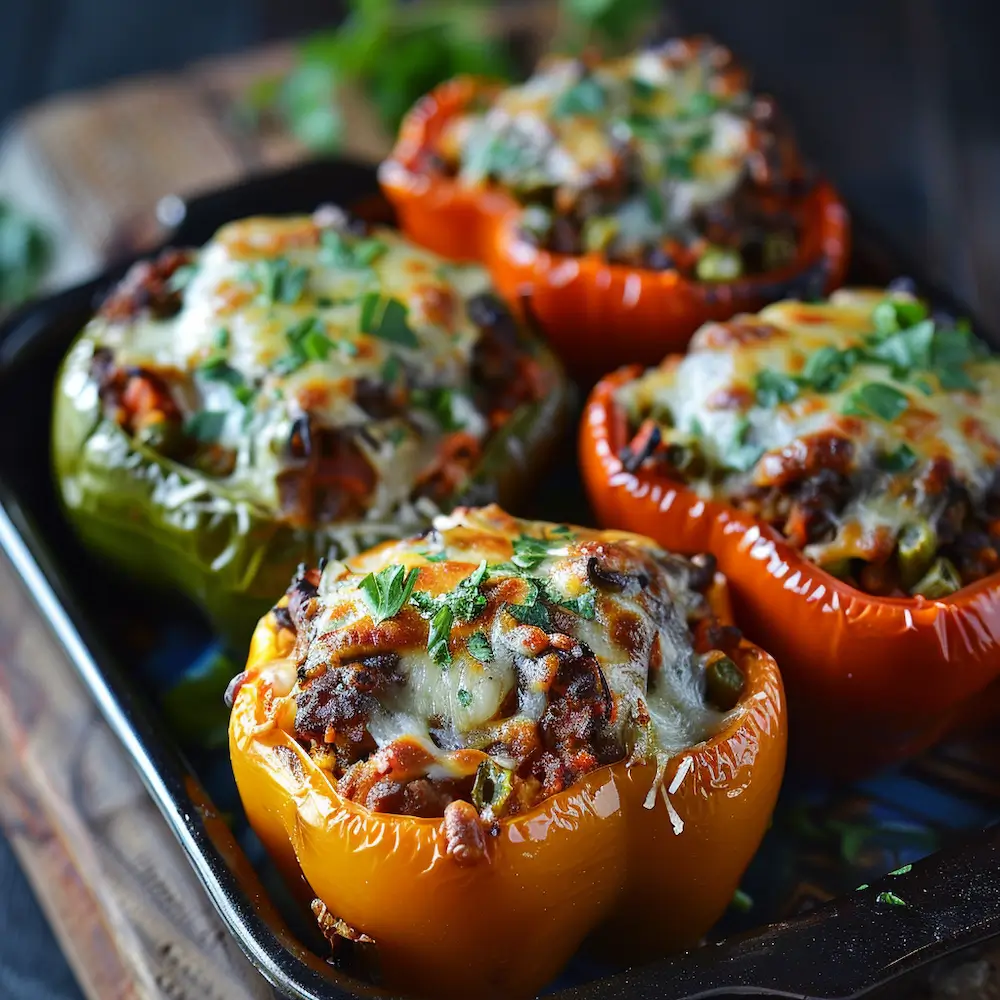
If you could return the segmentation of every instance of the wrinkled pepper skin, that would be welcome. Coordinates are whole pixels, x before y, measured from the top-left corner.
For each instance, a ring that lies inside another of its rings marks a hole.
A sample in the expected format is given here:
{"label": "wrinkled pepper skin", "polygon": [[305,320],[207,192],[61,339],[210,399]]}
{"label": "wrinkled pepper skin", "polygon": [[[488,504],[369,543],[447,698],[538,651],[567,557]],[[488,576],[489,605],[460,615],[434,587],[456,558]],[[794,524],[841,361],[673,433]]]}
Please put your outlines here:
{"label": "wrinkled pepper skin", "polygon": [[618,456],[627,441],[627,420],[615,399],[616,389],[642,373],[636,366],[613,373],[597,384],[586,405],[579,436],[581,470],[588,495],[600,525],[640,532],[681,553],[712,551],[732,588],[737,625],[779,659],[788,694],[792,724],[793,759],[797,766],[846,778],[860,777],[926,749],[960,721],[991,682],[1000,676],[1000,579],[989,577],[943,599],[878,597],[863,593],[811,563],[766,523],[723,504],[702,500],[680,482],[648,471],[627,472]]}
{"label": "wrinkled pepper skin", "polygon": [[740,312],[753,312],[799,288],[806,297],[830,292],[844,281],[850,246],[848,213],[833,188],[822,180],[803,198],[803,234],[797,259],[782,270],[728,282],[702,282],[686,278],[674,270],[657,271],[608,263],[600,254],[566,255],[539,249],[518,238],[516,228],[521,209],[514,199],[497,187],[472,187],[421,167],[447,122],[492,85],[481,79],[460,76],[439,86],[415,105],[402,124],[396,147],[378,173],[383,190],[395,209],[402,229],[411,239],[450,259],[479,261],[489,269],[495,285],[512,306],[537,323],[572,373],[590,380],[623,363],[655,364],[668,352],[683,350],[695,330],[706,321],[727,319]]}
{"label": "wrinkled pepper skin", "polygon": [[[654,783],[654,765],[607,765],[523,814],[500,821],[498,836],[487,839],[486,857],[463,867],[445,852],[441,820],[375,813],[339,795],[334,782],[269,715],[269,664],[291,653],[293,637],[268,614],[259,624],[230,719],[230,750],[235,777],[250,823],[290,880],[305,881],[334,914],[373,939],[384,986],[429,997],[531,997],[555,976],[589,934],[617,960],[639,960],[695,944],[724,911],[766,829],[777,798],[785,760],[786,734],[782,683],[773,658],[744,640],[736,656],[747,680],[742,698],[717,735],[671,759],[651,809],[643,804]],[[720,619],[730,621],[722,578],[709,596]]]}
{"label": "wrinkled pepper skin", "polygon": [[[259,617],[273,604],[273,594],[283,592],[300,562],[314,563],[321,557],[339,553],[336,528],[307,530],[293,527],[228,490],[224,481],[210,479],[147,448],[102,414],[97,389],[90,374],[90,353],[81,339],[68,354],[57,377],[52,434],[52,466],[64,511],[78,536],[89,549],[150,584],[175,589],[198,603],[241,659]],[[556,391],[537,403],[520,407],[487,445],[470,487],[491,489],[512,506],[540,470],[566,425],[572,391],[551,354],[543,349],[536,355],[540,364],[554,373]],[[361,549],[382,540],[384,536],[365,531],[356,538]]]}

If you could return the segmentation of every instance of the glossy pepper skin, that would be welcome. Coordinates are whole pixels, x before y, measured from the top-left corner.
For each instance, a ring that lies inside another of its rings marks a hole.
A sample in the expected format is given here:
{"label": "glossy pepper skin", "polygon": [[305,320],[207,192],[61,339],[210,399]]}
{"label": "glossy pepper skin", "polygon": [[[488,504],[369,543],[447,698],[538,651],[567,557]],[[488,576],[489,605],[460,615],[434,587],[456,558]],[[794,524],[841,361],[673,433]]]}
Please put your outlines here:
{"label": "glossy pepper skin", "polygon": [[[527,812],[500,821],[481,858],[463,863],[447,853],[442,820],[373,812],[340,796],[330,776],[274,721],[268,707],[272,697],[290,689],[274,666],[290,653],[295,638],[268,614],[260,621],[234,701],[230,725],[230,751],[235,778],[250,822],[288,878],[301,885],[302,877],[333,914],[374,939],[378,967],[386,987],[429,997],[532,997],[556,975],[589,934],[617,960],[636,961],[695,944],[724,911],[766,829],[777,798],[785,760],[786,734],[782,683],[773,658],[744,640],[734,656],[745,676],[744,694],[718,734],[672,758],[651,809],[643,805],[654,783],[655,765],[606,765]],[[724,584],[719,576],[708,597],[719,619],[730,621]]]}
{"label": "glossy pepper skin", "polygon": [[907,757],[934,743],[965,715],[991,681],[1000,677],[1000,578],[989,577],[943,599],[874,597],[856,589],[813,564],[764,522],[724,504],[703,500],[680,482],[646,470],[629,473],[618,456],[627,442],[627,418],[614,399],[618,388],[642,373],[636,366],[610,374],[595,387],[585,408],[579,435],[580,461],[585,487],[600,524],[640,532],[681,553],[712,551],[731,585],[738,626],[779,659],[790,702],[794,762],[799,766],[853,779]]}
{"label": "glossy pepper skin", "polygon": [[[315,563],[320,557],[339,554],[335,525],[330,530],[297,528],[233,494],[222,480],[214,480],[147,447],[103,414],[88,366],[71,352],[60,370],[56,385],[52,440],[53,468],[65,513],[84,544],[132,574],[155,585],[174,588],[197,602],[241,659],[257,621],[287,584],[299,562]],[[551,375],[555,390],[539,402],[522,405],[487,443],[469,489],[496,492],[503,502],[511,503],[541,469],[566,424],[570,389],[554,357],[543,348],[534,355],[539,365]],[[381,538],[361,536],[362,547]]]}
{"label": "glossy pepper skin", "polygon": [[737,313],[754,311],[798,288],[808,297],[833,290],[843,282],[849,254],[849,223],[847,213],[832,186],[821,180],[802,198],[803,235],[796,261],[778,271],[728,282],[702,282],[685,277],[675,270],[655,271],[607,262],[600,254],[565,255],[534,247],[517,236],[520,205],[499,187],[470,186],[429,169],[426,164],[446,123],[464,110],[478,95],[489,93],[493,86],[480,78],[459,77],[445,83],[419,101],[404,120],[395,148],[378,172],[382,188],[395,209],[402,229],[415,241],[449,258],[478,261],[487,267],[499,292],[537,323],[570,370],[582,379],[593,379],[622,363],[656,364],[667,352],[682,350],[697,328],[708,320],[725,320]]}

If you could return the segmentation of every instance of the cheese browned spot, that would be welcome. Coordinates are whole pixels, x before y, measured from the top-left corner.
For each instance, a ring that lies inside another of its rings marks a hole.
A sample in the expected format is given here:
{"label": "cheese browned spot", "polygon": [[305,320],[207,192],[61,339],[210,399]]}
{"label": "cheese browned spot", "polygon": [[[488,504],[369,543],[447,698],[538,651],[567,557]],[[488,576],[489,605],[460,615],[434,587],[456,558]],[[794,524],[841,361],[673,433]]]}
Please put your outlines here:
{"label": "cheese browned spot", "polygon": [[[696,334],[684,359],[672,358],[621,389],[618,397],[633,425],[634,440],[624,457],[632,471],[644,464],[684,480],[702,496],[733,504],[762,516],[818,564],[873,593],[941,597],[1000,568],[1000,362],[960,323],[930,317],[925,307],[909,296],[869,290],[842,290],[823,303],[782,302],[765,308],[759,315],[707,326]],[[738,405],[719,407],[719,398]]]}
{"label": "cheese browned spot", "polygon": [[523,237],[561,253],[599,252],[614,260],[660,269],[678,267],[706,281],[732,280],[743,273],[773,271],[795,257],[799,223],[795,215],[796,199],[805,185],[797,146],[769,99],[753,98],[746,75],[725,47],[703,39],[673,41],[614,60],[547,58],[525,83],[498,91],[485,104],[451,120],[439,139],[435,156],[465,184],[496,182],[528,206],[521,221]]}
{"label": "cheese browned spot", "polygon": [[168,251],[157,260],[136,265],[77,339],[66,367],[68,380],[84,380],[99,397],[102,415],[125,430],[136,443],[224,485],[229,497],[277,521],[304,528],[364,525],[368,535],[385,537],[412,530],[466,485],[490,442],[519,408],[551,394],[557,375],[535,361],[536,347],[493,293],[483,269],[451,264],[382,228],[369,230],[330,208],[309,216],[251,218],[225,225],[201,250]]}
{"label": "cheese browned spot", "polygon": [[[279,625],[297,633],[292,662],[298,679],[273,716],[335,778],[341,793],[373,810],[455,818],[477,814],[486,821],[523,811],[598,767],[629,758],[661,762],[715,732],[724,713],[706,701],[706,664],[719,660],[737,632],[716,627],[702,590],[711,582],[710,562],[695,563],[666,553],[639,536],[517,520],[494,506],[480,509],[461,508],[437,521],[428,535],[382,545],[355,558],[325,566],[314,598],[303,601],[297,583]],[[466,803],[448,813],[449,803]]]}

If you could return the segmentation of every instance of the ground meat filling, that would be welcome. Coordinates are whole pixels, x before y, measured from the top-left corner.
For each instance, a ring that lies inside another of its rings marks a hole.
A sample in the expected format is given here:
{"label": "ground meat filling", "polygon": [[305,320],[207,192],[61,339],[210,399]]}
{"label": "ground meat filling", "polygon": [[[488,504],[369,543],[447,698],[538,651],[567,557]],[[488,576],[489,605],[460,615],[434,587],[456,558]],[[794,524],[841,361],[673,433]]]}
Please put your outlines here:
{"label": "ground meat filling", "polygon": [[[451,816],[457,825],[466,807],[486,820],[517,814],[568,788],[599,767],[623,760],[630,753],[613,725],[619,710],[599,658],[588,645],[569,634],[573,613],[547,595],[539,600],[548,628],[520,625],[527,654],[514,657],[518,682],[500,705],[493,739],[477,744],[482,762],[468,774],[450,774],[435,766],[432,748],[406,735],[379,746],[368,729],[372,719],[407,685],[399,653],[387,652],[347,659],[323,650],[329,643],[310,625],[321,605],[318,570],[302,573],[273,613],[276,626],[296,633],[295,659],[298,667],[293,735],[319,765],[330,771],[341,795],[373,811],[424,817]],[[687,559],[662,554],[664,568],[684,572],[690,592],[678,627],[688,624],[692,654],[705,663],[709,705],[722,712],[733,708],[742,690],[743,676],[733,661],[742,636],[736,627],[719,625],[710,613],[704,593],[715,578],[715,560],[708,555]],[[630,596],[645,592],[652,582],[647,572],[624,572],[619,561],[591,556],[586,561],[587,582],[602,593]],[[481,584],[486,607],[494,609],[526,591],[521,580],[505,578]],[[630,612],[621,614],[615,640],[633,655],[639,655],[638,618]],[[525,691],[544,677],[545,704],[535,719],[518,713]],[[431,741],[439,748],[455,747],[456,734],[449,720],[437,717],[427,720]],[[660,656],[656,642],[650,656],[649,689],[655,685]],[[657,614],[676,616],[677,608],[657,603]],[[433,531],[421,543],[437,544]]]}

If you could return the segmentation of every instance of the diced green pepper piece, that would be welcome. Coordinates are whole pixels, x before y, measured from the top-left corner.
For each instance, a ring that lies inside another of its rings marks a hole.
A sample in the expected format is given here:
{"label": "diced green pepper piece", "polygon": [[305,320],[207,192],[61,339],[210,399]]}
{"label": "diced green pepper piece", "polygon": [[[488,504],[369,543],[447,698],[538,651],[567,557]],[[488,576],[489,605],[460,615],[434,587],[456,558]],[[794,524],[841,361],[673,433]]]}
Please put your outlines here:
{"label": "diced green pepper piece", "polygon": [[477,770],[471,794],[472,802],[480,813],[489,808],[494,819],[502,814],[503,808],[512,791],[513,785],[513,776],[511,771],[501,767],[491,760],[484,760]]}
{"label": "diced green pepper piece", "polygon": [[714,657],[706,668],[706,697],[709,703],[723,711],[728,711],[734,708],[743,692],[745,684],[744,676],[733,660],[726,655]]}
{"label": "diced green pepper piece", "polygon": [[897,559],[904,588],[910,589],[927,573],[933,562],[937,549],[937,537],[931,525],[926,520],[905,525],[897,537]]}
{"label": "diced green pepper piece", "polygon": [[738,251],[724,247],[710,246],[702,255],[696,264],[696,273],[698,278],[703,281],[728,281],[740,277],[743,272],[743,264],[742,259]]}
{"label": "diced green pepper piece", "polygon": [[929,570],[911,589],[911,593],[934,599],[945,597],[955,592],[961,588],[962,582],[956,569],[950,561],[942,557],[936,560]]}

